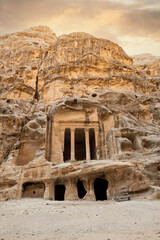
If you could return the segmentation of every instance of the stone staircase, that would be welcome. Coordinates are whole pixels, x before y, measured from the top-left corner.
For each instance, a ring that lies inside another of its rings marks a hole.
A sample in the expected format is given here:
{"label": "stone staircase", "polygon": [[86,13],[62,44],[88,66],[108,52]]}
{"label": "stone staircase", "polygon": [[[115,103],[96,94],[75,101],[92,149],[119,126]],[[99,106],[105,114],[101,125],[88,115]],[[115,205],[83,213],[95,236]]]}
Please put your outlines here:
{"label": "stone staircase", "polygon": [[115,201],[119,202],[123,201],[127,201],[130,200],[130,195],[128,193],[128,189],[126,188],[121,188],[119,193],[116,193],[114,199]]}

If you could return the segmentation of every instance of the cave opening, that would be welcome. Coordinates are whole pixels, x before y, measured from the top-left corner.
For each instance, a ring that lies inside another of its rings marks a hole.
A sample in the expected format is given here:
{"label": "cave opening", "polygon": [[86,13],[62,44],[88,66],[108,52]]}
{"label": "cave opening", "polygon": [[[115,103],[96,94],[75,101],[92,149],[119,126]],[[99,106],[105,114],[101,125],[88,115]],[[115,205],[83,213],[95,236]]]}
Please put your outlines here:
{"label": "cave opening", "polygon": [[43,182],[27,182],[23,184],[23,192],[22,197],[27,198],[42,198],[44,197],[45,185]]}
{"label": "cave opening", "polygon": [[65,129],[64,144],[64,162],[70,160],[71,158],[71,132],[69,128]]}
{"label": "cave opening", "polygon": [[55,185],[55,200],[62,201],[66,200],[65,199],[65,188],[66,190],[65,185]]}
{"label": "cave opening", "polygon": [[79,179],[77,183],[77,187],[78,197],[81,199],[83,199],[87,192],[84,187],[84,185],[82,181],[80,180]]}
{"label": "cave opening", "polygon": [[101,200],[101,201],[106,200],[107,200],[107,196],[108,182],[107,180],[99,178],[96,178],[94,184],[94,191],[96,199],[96,201]]}
{"label": "cave opening", "polygon": [[85,160],[86,158],[86,153],[85,138],[85,132],[83,128],[78,128],[80,129],[75,129],[75,159],[78,160]]}

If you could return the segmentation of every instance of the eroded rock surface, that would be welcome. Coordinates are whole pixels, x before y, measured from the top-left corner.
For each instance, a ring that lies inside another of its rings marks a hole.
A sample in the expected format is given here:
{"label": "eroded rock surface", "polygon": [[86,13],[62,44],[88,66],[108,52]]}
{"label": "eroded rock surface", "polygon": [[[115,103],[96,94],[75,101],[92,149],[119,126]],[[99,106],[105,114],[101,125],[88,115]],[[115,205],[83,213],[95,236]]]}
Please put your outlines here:
{"label": "eroded rock surface", "polygon": [[133,197],[140,197],[159,198],[160,176],[160,94],[159,85],[160,79],[159,58],[139,64],[141,57],[130,58],[121,47],[114,43],[104,39],[99,39],[85,33],[73,33],[57,37],[49,28],[40,26],[22,32],[0,37],[0,165],[0,199],[28,197],[42,197],[50,199],[62,200],[95,199],[100,200],[113,199],[116,194],[121,192],[125,189]]}

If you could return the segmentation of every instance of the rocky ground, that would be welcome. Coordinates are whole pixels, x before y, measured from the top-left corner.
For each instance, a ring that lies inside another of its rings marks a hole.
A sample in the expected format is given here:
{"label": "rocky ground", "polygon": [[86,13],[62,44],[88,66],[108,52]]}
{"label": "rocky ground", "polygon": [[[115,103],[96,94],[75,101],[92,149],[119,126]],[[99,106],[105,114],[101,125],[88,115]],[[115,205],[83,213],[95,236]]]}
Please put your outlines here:
{"label": "rocky ground", "polygon": [[30,239],[39,240],[90,240],[88,239],[97,240],[129,240],[156,240],[160,239],[160,204],[159,200],[150,201],[148,200],[134,200],[123,202],[105,201],[101,202],[83,201],[68,201],[60,202],[41,199],[22,199],[20,200],[11,200],[4,202],[0,202],[0,239],[7,240],[26,240]]}

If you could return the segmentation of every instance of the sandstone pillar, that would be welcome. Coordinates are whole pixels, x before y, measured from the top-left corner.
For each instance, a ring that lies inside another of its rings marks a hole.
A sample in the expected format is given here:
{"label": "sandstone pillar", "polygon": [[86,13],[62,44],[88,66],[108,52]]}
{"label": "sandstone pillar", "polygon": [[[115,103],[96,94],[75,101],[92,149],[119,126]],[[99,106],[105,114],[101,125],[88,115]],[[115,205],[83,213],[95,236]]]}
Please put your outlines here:
{"label": "sandstone pillar", "polygon": [[62,152],[64,151],[64,147],[65,135],[65,129],[61,129],[61,140]]}
{"label": "sandstone pillar", "polygon": [[71,128],[71,160],[75,160],[75,129],[73,128]]}
{"label": "sandstone pillar", "polygon": [[99,160],[98,147],[98,130],[96,128],[95,133],[95,144],[96,152],[96,156],[97,160]]}
{"label": "sandstone pillar", "polygon": [[87,192],[85,198],[85,200],[95,200],[94,187],[94,183],[93,179],[89,179],[85,182],[87,182],[87,187],[86,188]]}
{"label": "sandstone pillar", "polygon": [[65,194],[65,200],[79,200],[78,194],[77,191],[77,187],[75,182],[71,180],[69,180],[68,183],[65,184],[66,189]]}
{"label": "sandstone pillar", "polygon": [[86,160],[90,160],[90,148],[89,135],[89,129],[85,129],[85,133],[86,147]]}
{"label": "sandstone pillar", "polygon": [[44,199],[50,199],[50,183],[45,183],[45,190],[44,195]]}

